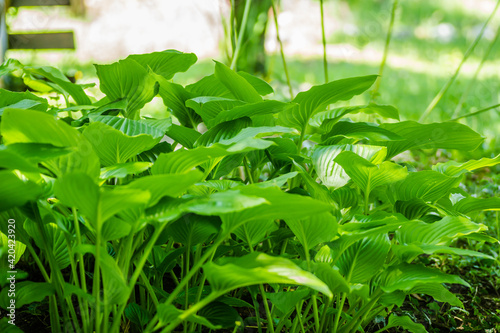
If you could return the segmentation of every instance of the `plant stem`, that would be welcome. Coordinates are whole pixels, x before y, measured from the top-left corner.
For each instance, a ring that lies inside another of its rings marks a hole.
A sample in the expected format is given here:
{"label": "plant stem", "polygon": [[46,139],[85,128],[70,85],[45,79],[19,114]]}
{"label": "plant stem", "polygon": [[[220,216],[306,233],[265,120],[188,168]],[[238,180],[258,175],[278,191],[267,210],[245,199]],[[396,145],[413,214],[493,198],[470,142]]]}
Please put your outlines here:
{"label": "plant stem", "polygon": [[254,182],[254,181],[250,168],[248,167],[249,163],[248,158],[245,156],[243,161],[245,172],[246,173],[250,184],[253,184]]}
{"label": "plant stem", "polygon": [[[83,291],[87,293],[86,279],[83,254],[77,253],[77,258],[79,266],[80,280],[80,285]],[[74,223],[75,231],[77,246],[81,245],[82,243],[81,233],[79,223],[76,207],[72,207],[72,211],[74,219]],[[81,314],[84,332],[88,331],[89,320],[88,315],[88,302],[84,299],[82,299],[83,306],[81,310]]]}
{"label": "plant stem", "polygon": [[500,107],[500,104],[496,104],[496,105],[491,106],[480,110],[478,111],[467,114],[466,115],[451,119],[448,121],[456,121],[465,118],[474,116],[496,108]]}
{"label": "plant stem", "polygon": [[329,307],[332,301],[329,297],[323,309],[323,312],[321,316],[319,332],[324,332],[326,331],[325,328],[327,314],[327,310]]}
{"label": "plant stem", "polygon": [[418,121],[423,121],[430,113],[435,107],[446,93],[457,77],[460,71],[462,66],[468,58],[472,53],[482,37],[486,28],[490,21],[494,16],[500,4],[500,0],[498,0],[496,5],[494,9],[482,27],[482,28],[473,43],[465,53],[459,65],[450,79],[446,83],[443,87],[431,102],[422,115]]}
{"label": "plant stem", "polygon": [[325,83],[329,83],[328,72],[328,64],[327,60],[326,41],[325,33],[324,16],[324,0],[320,0],[320,4],[321,22],[322,35],[323,55],[323,65],[324,69]]}
{"label": "plant stem", "polygon": [[333,330],[334,333],[336,333],[338,329],[338,327],[343,309],[344,304],[346,299],[347,294],[344,291],[342,294],[341,300],[339,295],[338,300],[339,301],[341,301],[337,303],[337,312],[335,316]]}
{"label": "plant stem", "polygon": [[378,95],[378,91],[380,87],[380,84],[388,55],[389,47],[392,36],[393,27],[394,27],[395,16],[398,4],[398,0],[394,0],[391,12],[391,16],[389,26],[388,32],[386,38],[383,55],[379,70],[379,76],[375,82],[375,86],[371,94],[371,101],[374,101]]}
{"label": "plant stem", "polygon": [[285,56],[283,45],[282,41],[279,34],[278,15],[277,9],[274,0],[271,0],[271,5],[273,13],[274,20],[277,38],[277,40],[280,46],[280,52],[282,60],[287,83],[289,90],[290,95],[290,99],[293,100],[294,98],[293,90],[286,61]]}
{"label": "plant stem", "polygon": [[232,70],[236,70],[236,67],[237,61],[242,44],[248,18],[250,7],[251,0],[246,0],[245,2],[245,6],[242,20],[240,26],[236,48],[233,54],[233,56],[230,67]]}
{"label": "plant stem", "polygon": [[462,94],[460,99],[453,113],[452,118],[457,117],[461,110],[464,103],[465,98],[468,96],[470,91],[475,84],[477,78],[484,64],[488,58],[493,48],[497,41],[500,36],[500,25],[497,29],[495,36],[493,40],[484,54],[483,57],[474,74],[473,77],[466,88]]}

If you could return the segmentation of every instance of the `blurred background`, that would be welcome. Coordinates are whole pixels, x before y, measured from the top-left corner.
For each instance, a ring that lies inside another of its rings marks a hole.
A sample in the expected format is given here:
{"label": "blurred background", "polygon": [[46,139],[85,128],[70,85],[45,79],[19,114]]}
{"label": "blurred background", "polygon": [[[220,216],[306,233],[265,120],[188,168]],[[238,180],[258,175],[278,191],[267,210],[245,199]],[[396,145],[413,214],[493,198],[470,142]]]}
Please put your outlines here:
{"label": "blurred background", "polygon": [[[93,63],[109,63],[133,54],[173,49],[195,53],[199,60],[189,71],[176,76],[173,80],[183,84],[192,82],[214,72],[212,58],[230,64],[233,41],[230,27],[231,0],[91,0],[59,1],[70,5],[14,7],[16,0],[6,1],[6,20],[8,33],[73,31],[75,50],[7,50],[5,58],[15,58],[26,64],[56,66],[81,83],[97,82]],[[417,120],[438,92],[453,74],[496,6],[497,0],[401,0],[396,13],[391,43],[377,103],[396,105],[404,119]],[[388,29],[393,1],[387,0],[324,0],[325,29],[330,80],[354,76],[378,73]],[[444,121],[498,104],[500,89],[500,66],[498,35],[500,20],[499,14],[494,16],[485,29],[483,36],[463,66],[457,80],[425,121]],[[319,0],[282,0],[277,2],[279,30],[295,94],[315,84],[324,83],[322,56],[323,52]],[[251,11],[245,29],[246,35],[237,68],[263,77],[275,88],[278,98],[289,99],[270,0],[252,0]],[[500,143],[495,138],[500,123],[497,108],[462,121],[489,138],[487,143],[493,151],[498,150]],[[243,13],[244,0],[234,0],[236,25]],[[358,98],[368,103],[369,94]],[[45,4],[58,1],[38,0]],[[38,1],[16,1],[31,4]]]}

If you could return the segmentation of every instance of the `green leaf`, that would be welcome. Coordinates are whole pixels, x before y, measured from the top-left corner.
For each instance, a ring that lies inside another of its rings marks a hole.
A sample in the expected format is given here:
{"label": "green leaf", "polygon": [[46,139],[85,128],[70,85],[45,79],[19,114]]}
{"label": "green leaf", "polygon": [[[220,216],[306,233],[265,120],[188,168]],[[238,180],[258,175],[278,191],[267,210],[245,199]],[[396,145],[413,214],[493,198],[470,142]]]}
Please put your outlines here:
{"label": "green leaf", "polygon": [[156,81],[143,66],[136,61],[131,59],[125,59],[108,65],[95,65],[98,78],[99,78],[101,91],[112,101],[123,99],[127,100],[127,117],[132,119],[136,118],[136,112],[142,108],[147,103],[151,101],[156,94],[155,89]]}
{"label": "green leaf", "polygon": [[215,77],[221,81],[222,83],[236,98],[245,102],[253,103],[257,102],[262,101],[262,98],[256,90],[246,79],[239,75],[235,72],[225,65],[219,62],[215,61]]}
{"label": "green leaf", "polygon": [[450,283],[461,284],[467,286],[471,286],[458,276],[446,274],[438,270],[429,268],[422,265],[408,264],[403,263],[398,265],[390,266],[384,273],[381,288],[383,291],[389,293],[397,290],[408,291],[412,290],[415,287],[423,284]]}
{"label": "green leaf", "polygon": [[366,193],[370,193],[374,188],[390,184],[404,179],[408,174],[406,168],[392,162],[386,161],[379,165],[374,164],[354,153],[349,151],[344,151],[337,156],[334,161],[338,163],[355,183]]}
{"label": "green leaf", "polygon": [[494,211],[500,210],[500,198],[495,197],[487,198],[481,198],[467,197],[457,202],[453,207],[456,211],[463,214],[467,214],[471,212],[489,210],[496,210]]}
{"label": "green leaf", "polygon": [[256,244],[261,242],[266,236],[268,234],[278,229],[278,227],[274,220],[268,219],[263,219],[261,220],[254,220],[241,226],[233,231],[236,236],[246,243],[251,243],[248,245],[252,246]]}
{"label": "green leaf", "polygon": [[329,213],[311,215],[313,216],[300,219],[286,219],[286,223],[307,251],[311,249],[319,243],[330,241],[336,236],[338,227],[336,218]]}
{"label": "green leaf", "polygon": [[243,71],[238,71],[237,74],[243,77],[246,81],[250,83],[260,95],[264,96],[269,94],[274,93],[274,91],[270,84],[265,81],[262,79]]}
{"label": "green leaf", "polygon": [[166,131],[170,128],[172,121],[170,118],[162,119],[145,119],[135,120],[113,116],[91,115],[89,117],[92,122],[99,122],[107,125],[119,131],[128,136],[138,136],[142,134],[149,135],[156,139],[163,138]]}
{"label": "green leaf", "polygon": [[312,265],[313,273],[320,279],[327,284],[329,288],[333,294],[337,294],[343,292],[350,292],[350,287],[348,283],[345,279],[340,273],[338,268],[327,263],[321,262],[319,263],[313,263]]}
{"label": "green leaf", "polygon": [[251,122],[250,118],[246,117],[238,119],[221,123],[211,128],[198,138],[194,144],[195,147],[204,146],[209,146],[214,143],[233,138],[235,136],[244,128],[251,126]]}
{"label": "green leaf", "polygon": [[206,96],[202,96],[189,99],[185,101],[185,105],[190,108],[194,110],[203,120],[208,128],[212,127],[213,119],[215,119],[219,113],[232,109],[236,107],[246,105],[246,103],[242,101],[220,97]]}
{"label": "green leaf", "polygon": [[29,235],[33,238],[36,244],[41,250],[52,253],[55,259],[59,269],[63,269],[69,266],[71,262],[69,256],[69,250],[66,241],[66,236],[63,230],[54,223],[45,223],[42,227],[44,228],[44,232],[47,238],[42,238],[39,227],[35,224],[37,223],[28,218],[24,223],[24,228]]}
{"label": "green leaf", "polygon": [[186,90],[198,96],[213,96],[227,98],[234,98],[234,96],[219,79],[216,78],[214,74],[203,77],[201,80],[200,80],[192,84],[186,86]]}
{"label": "green leaf", "polygon": [[124,187],[130,189],[142,190],[150,192],[151,197],[148,203],[148,207],[155,204],[164,196],[176,197],[186,192],[188,188],[197,182],[201,181],[203,174],[196,170],[180,175],[169,174],[163,175],[155,175],[142,177],[133,181]]}
{"label": "green leaf", "polygon": [[[24,253],[26,249],[26,245],[17,239],[13,247],[10,241],[9,243],[9,237],[7,236],[9,233],[7,228],[9,228],[8,225],[11,225],[5,222],[5,224],[3,228],[7,229],[5,234],[4,233],[0,231],[0,257],[4,257],[4,253],[9,253],[9,250],[11,250],[10,252],[14,251],[13,256],[14,254],[14,265],[16,265],[19,261]],[[3,280],[2,283],[4,282]]]}
{"label": "green leaf", "polygon": [[290,310],[294,309],[297,304],[303,299],[309,296],[310,290],[308,289],[297,289],[287,292],[281,291],[274,293],[266,293],[267,298],[269,299],[276,308],[284,314],[288,313]]}
{"label": "green leaf", "polygon": [[218,302],[213,302],[203,308],[199,311],[198,315],[205,318],[214,325],[222,328],[223,329],[227,329],[235,327],[238,320],[242,324],[242,319],[236,310],[232,307],[224,303],[216,301]]}
{"label": "green leaf", "polygon": [[170,138],[179,143],[186,148],[192,149],[196,141],[201,135],[200,133],[190,128],[173,124],[168,128],[166,133]]}
{"label": "green leaf", "polygon": [[494,158],[482,158],[479,160],[471,160],[467,162],[461,164],[457,162],[453,161],[449,161],[444,163],[439,163],[432,166],[432,169],[439,172],[452,177],[461,175],[465,173],[473,171],[480,168],[493,166],[500,163],[500,155],[498,155]]}
{"label": "green leaf", "polygon": [[432,208],[432,207],[427,204],[422,199],[414,198],[406,201],[398,200],[394,203],[394,208],[397,213],[400,213],[410,220],[419,218],[428,213]]}
{"label": "green leaf", "polygon": [[477,224],[464,217],[452,216],[447,216],[440,220],[440,221],[429,224],[421,221],[415,221],[410,223],[406,223],[396,231],[396,238],[400,244],[435,245],[446,245],[451,241],[459,237],[487,230],[486,226],[482,224]]}
{"label": "green leaf", "polygon": [[[23,331],[15,325],[14,325],[8,321],[12,320],[8,317],[6,317],[10,315],[7,314],[7,316],[1,319],[0,320],[0,331],[4,333],[23,333]],[[1,73],[1,67],[0,69],[0,75]]]}
{"label": "green leaf", "polygon": [[158,75],[153,75],[154,79],[159,83],[159,95],[163,100],[164,105],[167,106],[174,116],[179,120],[180,124],[186,127],[196,129],[196,126],[200,123],[202,119],[186,102],[195,96],[180,85],[173,83]]}
{"label": "green leaf", "polygon": [[135,303],[131,303],[125,308],[124,312],[125,316],[133,323],[137,325],[142,328],[149,323],[149,322],[151,318],[150,313]]}
{"label": "green leaf", "polygon": [[156,52],[145,54],[130,55],[126,58],[134,60],[146,69],[150,68],[155,73],[169,80],[177,73],[187,71],[197,60],[196,54],[190,53],[184,53],[174,50],[166,50],[161,52]]}
{"label": "green leaf", "polygon": [[184,320],[189,322],[193,322],[207,327],[213,330],[221,329],[221,326],[215,326],[209,321],[205,318],[194,314],[186,318],[183,316],[185,311],[177,309],[173,304],[168,305],[161,303],[157,308],[157,315],[159,319],[159,323],[161,326],[165,326],[180,317]]}
{"label": "green leaf", "polygon": [[[52,283],[40,282],[22,281],[24,282],[16,282],[15,303],[15,308],[17,309],[34,302],[40,302],[48,296],[54,295],[55,291]],[[9,288],[2,288],[0,295],[0,307],[7,310],[7,307],[10,305],[11,297],[9,297]]]}
{"label": "green leaf", "polygon": [[84,172],[94,179],[97,179],[99,172],[99,160],[87,139],[77,130],[73,128],[61,120],[57,120],[54,116],[39,111],[16,109],[6,109],[2,117],[1,130],[3,137],[4,143],[8,145],[20,143],[27,143],[48,144],[58,147],[65,147],[74,148],[73,152],[43,163],[48,167],[48,168],[59,176],[72,172]]}
{"label": "green leaf", "polygon": [[178,242],[191,247],[203,242],[207,241],[210,236],[218,232],[221,224],[219,219],[209,216],[204,216],[193,214],[187,214],[171,224],[167,227],[167,231],[175,242]]}
{"label": "green leaf", "polygon": [[117,164],[107,167],[101,169],[100,179],[105,180],[112,178],[124,178],[130,175],[136,175],[150,168],[154,164],[150,162],[130,162],[126,163]]}
{"label": "green leaf", "polygon": [[30,201],[35,201],[41,195],[42,191],[36,184],[30,181],[23,181],[11,171],[5,170],[0,170],[0,182],[2,185],[0,188],[0,212],[17,206],[21,206]]}
{"label": "green leaf", "polygon": [[257,284],[272,283],[302,285],[321,292],[330,298],[334,297],[327,285],[312,274],[302,270],[292,262],[287,259],[279,257],[273,257],[263,253],[255,252],[244,256],[233,258],[227,257],[219,260],[219,264],[212,262],[207,263],[203,267],[204,272],[213,290],[221,294],[228,292],[234,289]]}
{"label": "green leaf", "polygon": [[90,99],[85,93],[83,89],[80,85],[73,83],[58,69],[53,67],[47,66],[41,67],[24,67],[24,71],[28,73],[42,76],[50,81],[50,82],[45,83],[50,85],[50,87],[64,95],[68,95],[72,96],[75,101],[78,105],[88,105],[92,104]]}
{"label": "green leaf", "polygon": [[320,127],[324,130],[329,131],[334,124],[343,117],[348,114],[354,114],[358,113],[373,114],[375,113],[385,118],[400,120],[398,110],[392,106],[386,105],[368,104],[370,105],[356,106],[350,106],[338,108],[333,108],[333,109],[317,113],[316,115],[312,117],[309,123],[313,126]]}
{"label": "green leaf", "polygon": [[330,188],[336,188],[344,186],[348,182],[349,178],[347,174],[339,164],[335,162],[335,158],[342,152],[347,151],[351,151],[375,164],[381,163],[385,157],[385,148],[376,146],[362,145],[353,145],[348,144],[344,145],[324,146],[317,146],[312,149],[312,161],[318,176],[324,185]]}
{"label": "green leaf", "polygon": [[105,222],[104,222],[102,227],[101,234],[102,240],[105,241],[117,240],[130,234],[132,228],[131,224],[118,218],[112,217]]}
{"label": "green leaf", "polygon": [[356,242],[347,248],[342,254],[336,264],[339,268],[341,274],[345,276],[346,280],[350,283],[365,283],[375,275],[382,267],[385,261],[391,246],[391,244],[387,234],[382,234],[377,236],[367,237]]}
{"label": "green leaf", "polygon": [[25,92],[12,92],[4,89],[0,89],[0,116],[6,108],[32,109],[39,111],[46,111],[48,107],[48,103],[46,99],[37,96],[27,91]]}
{"label": "green leaf", "polygon": [[408,294],[423,294],[432,296],[436,301],[441,302],[446,302],[453,306],[457,306],[463,308],[462,302],[452,293],[441,284],[423,284],[415,286]]}
{"label": "green leaf", "polygon": [[382,124],[380,127],[390,131],[406,139],[405,140],[395,141],[389,141],[382,144],[387,147],[388,151],[387,157],[390,158],[404,151],[414,149],[454,149],[466,151],[470,151],[475,149],[485,140],[480,135],[464,125],[454,122],[423,124],[413,121],[402,121],[404,122]]}
{"label": "green leaf", "polygon": [[332,137],[337,136],[341,136],[355,139],[360,140],[364,140],[379,141],[386,140],[390,141],[395,140],[403,140],[402,137],[378,126],[374,124],[359,122],[341,121],[334,125],[328,133],[322,135],[322,140],[324,141]]}
{"label": "green leaf", "polygon": [[299,93],[292,102],[299,104],[300,106],[280,113],[279,119],[285,125],[293,127],[303,132],[312,116],[324,110],[327,106],[341,100],[349,100],[354,96],[362,93],[368,89],[376,81],[377,75],[369,75],[371,76],[356,77],[338,80],[321,85],[315,86],[307,91]]}
{"label": "green leaf", "polygon": [[125,134],[101,122],[92,122],[83,132],[83,134],[92,145],[92,146],[99,157],[102,165],[107,166],[124,163],[135,157],[142,152],[146,151],[154,147],[162,139],[159,137],[155,138],[147,134],[142,134],[131,136]]}
{"label": "green leaf", "polygon": [[389,318],[388,324],[384,327],[384,330],[388,330],[389,328],[396,327],[400,327],[413,333],[427,333],[427,331],[423,325],[418,323],[416,323],[408,316],[398,316],[394,314],[392,314]]}
{"label": "green leaf", "polygon": [[426,171],[413,172],[409,173],[405,179],[392,185],[389,191],[396,200],[408,201],[414,199],[420,199],[426,202],[434,202],[447,195],[455,187],[459,185],[460,181],[460,177],[454,178],[434,171],[424,170]]}
{"label": "green leaf", "polygon": [[295,106],[294,104],[281,102],[272,100],[262,101],[246,104],[229,109],[220,111],[217,115],[208,122],[207,126],[211,127],[224,122],[244,117],[252,117],[256,116],[274,114],[286,111]]}
{"label": "green leaf", "polygon": [[450,247],[441,245],[419,245],[412,244],[408,245],[393,245],[393,251],[402,261],[409,262],[414,260],[418,255],[425,254],[429,255],[434,254],[449,254],[463,256],[471,256],[485,259],[489,259],[493,260],[495,259],[491,256],[475,251]]}

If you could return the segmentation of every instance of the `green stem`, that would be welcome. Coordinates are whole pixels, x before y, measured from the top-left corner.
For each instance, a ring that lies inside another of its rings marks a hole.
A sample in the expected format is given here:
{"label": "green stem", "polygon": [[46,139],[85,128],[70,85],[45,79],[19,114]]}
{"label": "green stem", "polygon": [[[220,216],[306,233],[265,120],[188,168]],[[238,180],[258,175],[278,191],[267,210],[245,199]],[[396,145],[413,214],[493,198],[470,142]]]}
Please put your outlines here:
{"label": "green stem", "polygon": [[333,331],[335,333],[337,332],[341,316],[342,312],[343,312],[343,308],[346,298],[347,294],[344,292],[343,291],[342,296],[340,300],[340,296],[338,300],[341,302],[338,302],[336,308],[337,308],[337,312],[335,316],[334,322]]}
{"label": "green stem", "polygon": [[157,297],[149,281],[149,280],[143,271],[141,269],[140,275],[141,281],[142,281],[152,300],[156,308],[159,306],[159,302]]}
{"label": "green stem", "polygon": [[282,41],[280,37],[279,31],[278,18],[278,14],[276,6],[274,0],[271,0],[271,5],[273,13],[274,20],[277,37],[277,40],[280,46],[280,52],[282,60],[284,70],[288,87],[289,88],[290,98],[292,101],[294,98],[293,89],[292,87],[288,69],[285,57],[285,55]]}
{"label": "green stem", "polygon": [[422,115],[419,120],[420,122],[424,120],[430,113],[435,107],[446,93],[455,80],[458,75],[460,71],[462,66],[472,53],[482,37],[486,28],[490,21],[494,16],[500,4],[500,0],[498,0],[496,5],[494,9],[482,27],[481,31],[479,33],[473,43],[465,53],[459,65],[450,79],[446,83],[443,87],[431,102]]}
{"label": "green stem", "polygon": [[379,90],[382,77],[386,62],[388,54],[390,42],[392,37],[392,33],[395,19],[395,16],[398,4],[398,0],[394,0],[391,12],[391,16],[389,26],[388,32],[386,38],[384,50],[382,59],[379,70],[379,76],[375,82],[375,86],[371,94],[371,101],[374,101],[378,95],[378,90]]}
{"label": "green stem", "polygon": [[234,53],[233,56],[230,67],[232,70],[236,70],[236,65],[239,54],[242,44],[248,18],[249,14],[251,0],[246,0],[245,5],[243,16],[240,26],[236,48]]}
{"label": "green stem", "polygon": [[369,211],[369,196],[370,192],[367,190],[365,190],[364,195],[364,215],[368,215]]}
{"label": "green stem", "polygon": [[[299,324],[299,325],[301,329],[302,333],[305,333],[304,329],[304,325],[303,323],[300,309],[298,305],[296,305],[296,311]],[[303,302],[299,303],[302,304],[302,303]]]}
{"label": "green stem", "polygon": [[375,292],[371,300],[366,304],[354,315],[346,326],[342,327],[342,329],[338,332],[343,333],[352,332],[353,328],[357,327],[359,324],[359,319],[364,317],[372,308],[383,294],[384,293],[380,290],[376,292]]}
{"label": "green stem", "polygon": [[451,120],[448,121],[456,121],[461,119],[470,117],[475,116],[482,113],[486,112],[490,110],[495,109],[500,107],[500,104],[496,104],[496,105],[491,106],[480,110],[478,111],[467,114],[466,115],[451,119]]}
{"label": "green stem", "polygon": [[323,312],[321,316],[319,332],[324,332],[326,331],[325,327],[327,314],[327,311],[332,301],[332,299],[328,298],[327,302],[324,307],[323,310]]}
{"label": "green stem", "polygon": [[[80,285],[83,291],[87,293],[86,279],[84,261],[83,254],[78,252],[77,257],[79,267],[80,279]],[[85,332],[89,331],[89,326],[88,328],[89,322],[88,313],[89,309],[88,306],[88,302],[84,299],[82,299],[82,303],[83,307],[81,309],[81,314],[84,331]],[[74,219],[74,223],[76,238],[77,246],[82,245],[82,241],[81,234],[77,212],[76,207],[72,207],[72,211]]]}
{"label": "green stem", "polygon": [[484,64],[488,58],[493,48],[500,36],[500,25],[496,32],[495,36],[493,40],[484,54],[483,57],[466,89],[464,90],[451,118],[457,117],[461,110],[463,106],[465,98],[468,96],[471,90],[475,85],[478,76]]}
{"label": "green stem", "polygon": [[328,64],[327,60],[326,41],[325,31],[324,18],[324,3],[323,5],[324,0],[320,0],[320,4],[321,22],[322,37],[323,53],[323,65],[324,69],[325,83],[329,83],[328,72]]}
{"label": "green stem", "polygon": [[99,204],[98,209],[97,215],[98,217],[96,223],[96,244],[95,255],[93,283],[93,292],[92,292],[95,297],[96,301],[95,310],[95,329],[96,333],[101,332],[101,304],[100,289],[101,291],[100,284],[100,271],[101,249],[101,228],[99,218],[100,214],[99,210]]}
{"label": "green stem", "polygon": [[249,167],[248,168],[249,163],[248,159],[245,155],[244,160],[244,168],[247,175],[248,179],[250,183],[251,184],[255,183],[253,177],[252,173]]}

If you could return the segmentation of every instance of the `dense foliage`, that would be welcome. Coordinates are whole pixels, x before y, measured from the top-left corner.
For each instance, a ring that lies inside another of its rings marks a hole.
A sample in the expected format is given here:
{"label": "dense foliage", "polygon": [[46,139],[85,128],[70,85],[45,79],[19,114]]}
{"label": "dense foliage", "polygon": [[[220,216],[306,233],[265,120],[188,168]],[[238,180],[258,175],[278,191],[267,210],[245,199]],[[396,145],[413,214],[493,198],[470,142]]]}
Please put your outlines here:
{"label": "dense foliage", "polygon": [[[373,104],[335,107],[335,103],[348,100],[368,90],[378,80],[376,75],[349,78],[311,87],[287,103],[263,97],[274,93],[269,83],[244,72],[236,72],[216,61],[214,74],[184,87],[171,80],[196,62],[196,55],[171,50],[132,56],[109,65],[95,65],[104,97],[96,101],[84,91],[88,87],[72,83],[54,67],[29,67],[10,59],[0,67],[0,76],[15,71],[31,89],[48,95],[0,90],[0,211],[3,248],[7,248],[8,220],[15,219],[15,265],[37,268],[40,280],[18,270],[17,307],[48,302],[52,331],[112,332],[129,331],[154,332],[203,331],[207,328],[243,331],[246,326],[269,332],[354,332],[368,327],[376,317],[388,318],[384,330],[399,326],[414,332],[425,332],[424,327],[410,318],[392,313],[411,294],[422,294],[460,308],[464,304],[446,287],[450,284],[469,285],[459,277],[429,266],[428,256],[444,254],[494,260],[490,255],[457,246],[458,239],[497,242],[485,233],[487,227],[470,219],[473,212],[500,208],[499,198],[482,199],[469,196],[460,185],[466,173],[500,163],[500,157],[474,160],[461,164],[452,160],[434,165],[431,170],[416,170],[401,153],[418,149],[475,150],[485,139],[465,125],[455,122],[425,124],[413,121],[399,121],[398,111],[393,106]],[[141,117],[141,109],[157,95],[167,106],[162,119]],[[0,306],[5,309],[9,301],[6,287],[0,294]],[[8,263],[6,253],[2,258],[3,287]],[[0,327],[17,331],[3,319]],[[66,105],[57,102],[61,95]]]}

